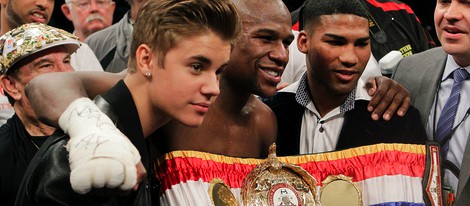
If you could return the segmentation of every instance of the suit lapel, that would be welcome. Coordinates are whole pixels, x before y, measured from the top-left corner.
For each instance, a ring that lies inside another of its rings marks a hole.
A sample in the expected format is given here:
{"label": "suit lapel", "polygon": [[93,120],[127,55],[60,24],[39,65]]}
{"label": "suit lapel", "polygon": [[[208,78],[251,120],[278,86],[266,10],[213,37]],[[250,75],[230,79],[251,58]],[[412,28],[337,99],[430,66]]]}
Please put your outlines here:
{"label": "suit lapel", "polygon": [[415,98],[414,104],[417,108],[421,108],[420,110],[423,124],[425,127],[428,123],[429,115],[431,111],[438,86],[440,82],[442,74],[444,70],[447,56],[441,48],[435,50],[429,57],[429,61],[420,62],[420,64],[424,64],[421,69],[419,69],[421,76],[419,83],[420,84],[418,94]]}

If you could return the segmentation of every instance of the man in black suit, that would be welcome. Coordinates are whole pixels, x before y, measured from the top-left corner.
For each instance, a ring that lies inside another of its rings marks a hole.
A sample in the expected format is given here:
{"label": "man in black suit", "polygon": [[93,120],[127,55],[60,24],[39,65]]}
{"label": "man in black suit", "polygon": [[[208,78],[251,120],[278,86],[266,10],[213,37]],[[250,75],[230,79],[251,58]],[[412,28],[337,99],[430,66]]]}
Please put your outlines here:
{"label": "man in black suit", "polygon": [[276,115],[278,122],[278,137],[277,142],[279,155],[289,155],[324,152],[380,143],[424,143],[427,138],[420,120],[418,111],[412,107],[408,111],[403,117],[395,116],[388,122],[384,120],[375,121],[370,118],[371,113],[366,110],[370,97],[364,89],[364,83],[359,79],[371,54],[368,18],[367,11],[359,1],[350,1],[332,0],[330,1],[310,1],[306,4],[303,15],[305,21],[304,30],[300,32],[297,42],[298,47],[301,52],[305,53],[307,62],[307,71],[299,82],[290,85],[266,101]]}

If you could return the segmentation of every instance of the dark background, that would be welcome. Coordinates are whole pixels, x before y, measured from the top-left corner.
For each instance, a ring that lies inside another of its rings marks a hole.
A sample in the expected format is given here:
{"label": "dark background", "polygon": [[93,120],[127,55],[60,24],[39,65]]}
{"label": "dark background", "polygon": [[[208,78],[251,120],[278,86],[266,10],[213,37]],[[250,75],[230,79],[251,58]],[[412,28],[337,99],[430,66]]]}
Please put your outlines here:
{"label": "dark background", "polygon": [[403,0],[401,1],[409,5],[413,10],[420,20],[422,24],[428,31],[432,37],[435,42],[439,45],[439,44],[436,33],[434,23],[434,11],[436,4],[436,0]]}
{"label": "dark background", "polygon": [[[433,13],[434,15],[434,9],[436,4],[436,0],[401,0],[401,2],[403,2],[409,5],[420,20],[425,29],[429,32],[436,44],[439,44],[436,34],[434,24]],[[285,4],[286,4],[290,11],[292,11],[296,9],[303,4],[304,0],[283,0]]]}
{"label": "dark background", "polygon": [[[400,0],[409,5],[413,10],[420,20],[422,24],[429,32],[436,43],[439,44],[435,33],[433,18],[434,9],[436,4],[436,0]],[[55,0],[55,8],[51,20],[50,25],[56,27],[61,28],[70,32],[73,32],[73,26],[71,22],[62,14],[60,7],[64,2],[64,0]],[[116,7],[113,20],[114,23],[120,20],[125,13],[129,8],[128,4],[123,0],[114,0],[116,3]],[[296,9],[303,4],[304,0],[283,0],[291,12]]]}

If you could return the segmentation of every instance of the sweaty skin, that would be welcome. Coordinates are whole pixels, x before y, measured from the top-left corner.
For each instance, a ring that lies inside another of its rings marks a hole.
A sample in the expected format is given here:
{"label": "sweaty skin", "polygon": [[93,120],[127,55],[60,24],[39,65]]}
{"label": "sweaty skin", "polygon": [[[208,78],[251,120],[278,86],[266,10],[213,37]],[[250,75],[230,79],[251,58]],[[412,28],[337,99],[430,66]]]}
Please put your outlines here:
{"label": "sweaty skin", "polygon": [[[125,77],[127,70],[117,74],[116,73],[96,72],[76,72],[50,73],[53,75],[41,75],[35,78],[28,83],[25,89],[27,95],[39,119],[47,124],[55,127],[59,127],[58,120],[60,116],[71,102],[81,97],[88,97],[92,98],[107,91],[121,79]],[[51,101],[41,101],[48,98]]]}
{"label": "sweaty skin", "polygon": [[293,35],[290,26],[290,14],[282,1],[258,1],[236,0],[235,2],[239,10],[242,23],[243,34],[234,45],[229,63],[221,78],[220,88],[221,92],[209,110],[201,126],[197,128],[186,127],[173,121],[158,130],[164,135],[160,135],[157,146],[161,154],[176,150],[193,150],[238,157],[267,157],[269,146],[276,140],[277,122],[273,112],[253,94],[264,97],[271,96],[276,92],[276,86],[280,81],[280,77],[288,60],[288,45],[293,41]]}

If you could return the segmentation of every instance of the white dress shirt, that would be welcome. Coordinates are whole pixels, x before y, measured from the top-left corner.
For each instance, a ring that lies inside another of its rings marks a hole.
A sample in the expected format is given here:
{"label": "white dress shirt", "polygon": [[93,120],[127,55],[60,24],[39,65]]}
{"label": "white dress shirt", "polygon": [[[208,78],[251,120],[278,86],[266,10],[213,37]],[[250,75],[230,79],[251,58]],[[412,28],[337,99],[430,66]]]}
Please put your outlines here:
{"label": "white dress shirt", "polygon": [[287,92],[296,93],[296,101],[305,107],[305,111],[303,115],[300,136],[300,154],[319,153],[321,152],[334,151],[336,147],[344,120],[344,113],[354,108],[354,101],[359,99],[366,100],[370,100],[371,97],[366,93],[365,84],[360,78],[355,91],[353,91],[345,102],[341,105],[329,112],[323,117],[321,117],[310,97],[307,87],[306,74],[304,74],[300,80],[283,89],[282,92]]}

